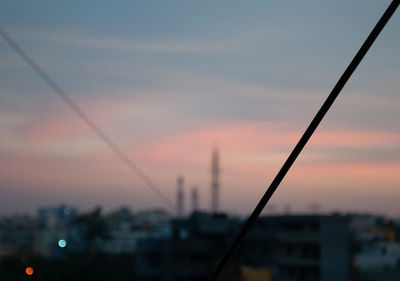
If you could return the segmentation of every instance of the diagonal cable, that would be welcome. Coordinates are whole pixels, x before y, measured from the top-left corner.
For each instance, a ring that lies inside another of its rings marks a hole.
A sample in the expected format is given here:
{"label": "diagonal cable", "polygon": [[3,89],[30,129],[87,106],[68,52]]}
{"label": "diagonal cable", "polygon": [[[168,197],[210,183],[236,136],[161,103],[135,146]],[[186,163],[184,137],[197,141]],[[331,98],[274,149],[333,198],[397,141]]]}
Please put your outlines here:
{"label": "diagonal cable", "polygon": [[400,0],[393,0],[365,41],[347,68],[342,75],[306,130],[276,176],[255,208],[243,226],[230,247],[229,247],[224,256],[210,276],[209,281],[215,281],[220,274],[237,247],[258,217],[264,208],[298,156],[326,114],[345,85],[376,39],[399,5],[400,4]]}
{"label": "diagonal cable", "polygon": [[71,109],[75,113],[77,114],[79,118],[91,128],[97,135],[117,156],[123,162],[127,165],[129,169],[133,171],[146,185],[152,191],[172,210],[174,209],[174,205],[172,202],[156,185],[123,151],[93,120],[61,89],[39,65],[14,41],[5,30],[0,27],[0,35],[21,57],[44,81],[46,83],[51,87]]}

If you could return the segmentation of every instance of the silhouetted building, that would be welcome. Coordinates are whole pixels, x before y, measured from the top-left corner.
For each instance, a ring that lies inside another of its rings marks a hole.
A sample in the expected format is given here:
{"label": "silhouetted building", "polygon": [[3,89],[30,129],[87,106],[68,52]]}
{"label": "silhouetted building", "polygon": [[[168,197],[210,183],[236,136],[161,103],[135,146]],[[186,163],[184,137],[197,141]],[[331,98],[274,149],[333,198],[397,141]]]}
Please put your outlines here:
{"label": "silhouetted building", "polygon": [[32,217],[23,215],[14,215],[10,217],[0,218],[0,261],[3,256],[14,255],[27,256],[33,253],[34,239],[35,222]]}
{"label": "silhouetted building", "polygon": [[78,214],[78,210],[73,207],[65,205],[60,205],[55,207],[47,207],[38,209],[37,214],[38,223],[40,227],[51,227],[60,226],[60,225],[64,226],[70,223],[74,219],[75,219]]}
{"label": "silhouetted building", "polygon": [[400,270],[399,266],[400,258],[400,244],[395,242],[378,242],[363,248],[361,253],[356,256],[355,263],[358,270],[358,281],[373,281],[377,280],[394,281],[400,281]]}
{"label": "silhouetted building", "polygon": [[[259,218],[244,240],[232,259],[222,280],[238,280],[242,270],[243,276],[254,275],[267,276],[273,280],[286,281],[323,281],[350,280],[350,272],[351,258],[350,253],[349,218],[344,216],[276,216]],[[206,280],[215,265],[219,261],[243,222],[223,215],[215,214],[195,213],[186,219],[177,219],[172,222],[172,234],[170,238],[138,241],[137,256],[139,263],[135,263],[140,281],[159,280]]]}
{"label": "silhouetted building", "polygon": [[[207,280],[212,269],[224,253],[237,226],[236,222],[225,215],[213,215],[196,212],[186,219],[177,219],[172,221],[172,236],[168,239],[145,239],[138,242],[137,253],[137,257],[135,265],[139,281],[143,281],[158,280],[162,281],[185,280]],[[238,266],[233,268],[230,264],[230,272],[238,270]],[[234,272],[237,277],[239,272]],[[234,280],[232,277],[226,280]]]}
{"label": "silhouetted building", "polygon": [[242,256],[246,265],[258,267],[265,267],[271,269],[273,280],[288,281],[301,281],[305,280],[316,281],[322,281],[349,280],[350,276],[350,267],[351,263],[350,250],[349,218],[344,216],[272,216],[270,217],[260,217],[248,234],[240,249],[240,256]]}
{"label": "silhouetted building", "polygon": [[196,212],[199,211],[199,195],[197,187],[193,187],[191,195],[192,207],[192,212]]}
{"label": "silhouetted building", "polygon": [[[54,258],[60,258],[64,256],[67,251],[76,251],[83,250],[86,246],[83,240],[83,235],[80,230],[75,225],[75,221],[78,215],[78,210],[72,206],[64,205],[59,205],[59,206],[40,208],[37,212],[37,228],[35,232],[34,248],[34,252],[41,255]],[[60,240],[66,241],[66,248],[60,248],[58,244]]]}
{"label": "silhouetted building", "polygon": [[184,194],[183,187],[184,181],[182,176],[179,176],[177,179],[177,217],[183,217],[184,213]]}
{"label": "silhouetted building", "polygon": [[219,158],[218,149],[217,151],[216,147],[212,153],[211,166],[211,212],[214,213],[218,213],[219,209],[219,192],[220,186],[219,177],[220,173],[219,164]]}

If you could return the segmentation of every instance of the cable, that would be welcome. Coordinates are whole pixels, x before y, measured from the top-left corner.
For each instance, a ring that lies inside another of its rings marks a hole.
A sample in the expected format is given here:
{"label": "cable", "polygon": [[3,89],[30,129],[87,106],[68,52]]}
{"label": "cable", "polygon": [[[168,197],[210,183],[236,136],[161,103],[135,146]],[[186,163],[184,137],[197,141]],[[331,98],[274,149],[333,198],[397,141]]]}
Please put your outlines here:
{"label": "cable", "polygon": [[262,211],[294,162],[322,120],[349,79],[384,27],[400,4],[400,0],[393,0],[383,15],[369,35],[347,68],[342,75],[306,130],[276,176],[255,208],[243,226],[233,242],[213,272],[210,276],[209,281],[215,281],[227,263],[231,256]]}
{"label": "cable", "polygon": [[174,210],[174,204],[161,191],[154,183],[120,148],[116,143],[111,140],[101,128],[97,126],[81,108],[50,78],[43,69],[41,69],[37,63],[33,61],[27,53],[0,27],[0,35],[21,57],[33,69],[61,98],[78,116],[83,122],[87,124],[110,149],[135,173],[140,179],[144,181],[148,188],[152,190],[171,210]]}

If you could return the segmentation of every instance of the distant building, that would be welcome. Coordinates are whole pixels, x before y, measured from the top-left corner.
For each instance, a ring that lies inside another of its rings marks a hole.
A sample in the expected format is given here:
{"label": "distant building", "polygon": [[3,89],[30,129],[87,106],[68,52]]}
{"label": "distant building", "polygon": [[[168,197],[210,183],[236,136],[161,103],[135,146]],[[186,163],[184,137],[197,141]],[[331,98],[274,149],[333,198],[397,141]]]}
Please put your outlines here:
{"label": "distant building", "polygon": [[[122,212],[114,212],[114,215],[109,216],[113,218],[112,223],[108,227],[108,239],[102,240],[98,240],[97,243],[96,248],[100,251],[112,254],[133,253],[137,252],[137,244],[139,240],[148,239],[157,239],[170,236],[170,217],[168,213],[161,209],[152,210],[142,211],[134,215],[132,213],[128,216],[126,211]],[[115,214],[121,214],[118,216]]]}
{"label": "distant building", "polygon": [[40,208],[37,213],[37,218],[39,226],[40,227],[44,228],[48,227],[52,227],[56,225],[65,225],[71,222],[78,214],[78,210],[73,207],[65,205],[61,205],[56,207],[50,207]]}
{"label": "distant building", "polygon": [[[34,252],[41,255],[56,258],[61,258],[66,255],[67,251],[78,251],[83,249],[84,247],[82,235],[79,230],[74,227],[74,221],[78,215],[78,210],[73,207],[65,205],[58,205],[60,206],[40,208],[37,212],[37,226],[35,230],[34,241]],[[60,248],[58,244],[60,240],[65,240],[68,246],[64,249]]]}
{"label": "distant building", "polygon": [[171,217],[169,213],[162,209],[155,209],[153,210],[149,210],[138,212],[135,215],[133,221],[133,225],[136,227],[146,227],[154,229],[165,229],[169,228]]}
{"label": "distant building", "polygon": [[107,227],[112,229],[115,228],[119,228],[121,224],[122,225],[127,224],[129,225],[133,223],[135,216],[129,208],[125,207],[122,207],[118,209],[113,211],[107,215],[106,214],[105,218],[107,225]]}
{"label": "distant building", "polygon": [[197,186],[192,188],[191,196],[192,212],[198,212],[199,210],[199,194]]}
{"label": "distant building", "polygon": [[180,218],[184,216],[184,180],[182,176],[179,176],[177,179],[177,192],[176,196],[177,196],[176,202],[177,210],[177,217]]}
{"label": "distant building", "polygon": [[392,281],[396,281],[400,280],[400,270],[399,266],[400,260],[400,244],[393,242],[378,242],[363,248],[362,252],[357,255],[355,261],[358,271],[358,277],[360,281],[370,281],[379,280]]}
{"label": "distant building", "polygon": [[305,280],[320,281],[350,280],[350,267],[351,263],[350,248],[349,218],[342,216],[275,216],[273,217],[262,217],[257,220],[255,224],[246,237],[240,249],[240,256],[242,256],[246,265],[268,268],[272,270],[272,280],[289,281],[301,281]]}
{"label": "distant building", "polygon": [[[17,255],[23,257],[38,254],[54,259],[64,259],[72,257],[72,253],[82,252],[92,254],[100,252],[111,255],[126,254],[133,254],[132,264],[138,281],[173,281],[177,280],[188,281],[206,280],[227,249],[244,222],[243,220],[222,214],[195,212],[187,217],[171,219],[169,214],[160,209],[143,211],[135,214],[125,207],[104,216],[100,209],[78,216],[62,207],[41,209],[38,220],[25,216],[16,216],[0,219],[0,259],[6,255]],[[400,246],[399,242],[390,242],[395,236],[395,225],[385,218],[362,216],[320,215],[282,215],[260,217],[249,231],[223,272],[219,281],[251,281],[268,280],[291,281],[318,281],[351,280],[364,281],[381,280],[392,281],[399,280]],[[365,237],[365,233],[374,235]]]}
{"label": "distant building", "polygon": [[220,208],[219,204],[220,190],[220,175],[219,158],[219,154],[217,149],[215,148],[212,153],[211,164],[211,212],[214,213],[218,213]]}
{"label": "distant building", "polygon": [[162,280],[168,281],[179,280],[207,280],[211,270],[223,254],[237,226],[236,222],[224,215],[213,215],[202,213],[194,213],[186,219],[177,219],[172,221],[172,236],[168,239],[144,239],[138,243],[137,252],[137,260],[135,266],[139,281]]}
{"label": "distant building", "polygon": [[[351,262],[350,249],[349,218],[342,216],[278,216],[274,217],[261,217],[248,234],[228,266],[227,270],[221,280],[237,280],[241,276],[242,280],[257,280],[261,278],[267,280],[292,281],[323,281],[350,280],[350,270]],[[138,271],[138,280],[142,281],[155,280],[207,280],[210,273],[225,252],[242,222],[223,215],[213,215],[202,213],[195,213],[186,219],[177,219],[172,222],[172,236],[168,239],[161,239],[143,240],[138,242],[136,267]]]}
{"label": "distant building", "polygon": [[[268,276],[268,279],[287,281],[307,280],[318,281],[349,280],[351,262],[349,244],[349,218],[341,216],[278,216],[260,218],[247,236],[232,262],[229,272],[233,275],[225,280],[230,280],[235,276],[240,276],[239,269],[243,267],[243,277],[252,280],[257,280],[258,276]],[[206,280],[212,269],[228,247],[233,235],[242,224],[238,221],[223,215],[212,215],[201,213],[195,213],[188,219],[174,220],[172,226],[172,235],[170,239],[140,241],[137,254],[139,263],[137,265],[139,280]],[[155,268],[154,259],[158,261]]]}
{"label": "distant building", "polygon": [[12,255],[27,256],[32,254],[34,245],[34,239],[35,221],[32,217],[28,216],[23,216],[15,215],[10,217],[0,219],[0,260],[3,256]]}
{"label": "distant building", "polygon": [[126,224],[121,226],[117,229],[113,229],[109,230],[107,239],[98,239],[96,242],[96,250],[100,252],[111,254],[134,254],[137,250],[137,244],[138,240],[146,238],[160,238],[160,233],[146,229],[136,229]]}

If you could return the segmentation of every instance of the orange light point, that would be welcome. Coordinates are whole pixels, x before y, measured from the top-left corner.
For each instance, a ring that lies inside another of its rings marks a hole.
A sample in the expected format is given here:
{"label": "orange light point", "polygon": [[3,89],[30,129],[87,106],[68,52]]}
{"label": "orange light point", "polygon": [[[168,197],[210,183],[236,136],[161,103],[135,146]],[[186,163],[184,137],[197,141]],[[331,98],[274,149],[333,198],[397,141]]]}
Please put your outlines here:
{"label": "orange light point", "polygon": [[25,271],[27,275],[32,275],[34,271],[32,267],[27,267]]}

